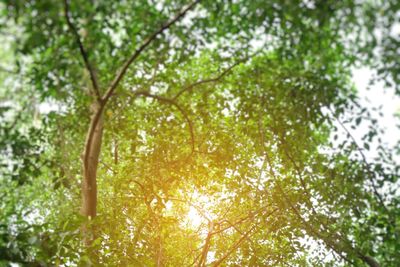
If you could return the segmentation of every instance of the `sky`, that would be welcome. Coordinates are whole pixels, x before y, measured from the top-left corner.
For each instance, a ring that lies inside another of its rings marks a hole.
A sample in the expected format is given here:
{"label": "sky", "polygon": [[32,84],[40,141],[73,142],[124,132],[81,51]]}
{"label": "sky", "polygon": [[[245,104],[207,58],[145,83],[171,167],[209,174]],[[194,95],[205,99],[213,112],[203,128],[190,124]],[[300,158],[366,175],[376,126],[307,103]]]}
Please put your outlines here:
{"label": "sky", "polygon": [[[372,111],[373,116],[379,118],[377,126],[384,129],[384,132],[382,140],[391,147],[396,147],[400,136],[400,117],[396,117],[395,114],[400,114],[400,99],[397,95],[396,97],[394,88],[384,88],[383,82],[379,82],[374,85],[370,86],[368,84],[374,72],[370,69],[365,67],[352,70],[353,76],[353,81],[358,91],[358,93],[362,106],[369,107],[370,111],[373,107],[377,108],[381,105],[381,111],[384,117],[379,117],[377,113]],[[363,133],[363,129],[361,128],[355,132],[355,138],[359,141]],[[374,150],[367,152],[373,156]]]}

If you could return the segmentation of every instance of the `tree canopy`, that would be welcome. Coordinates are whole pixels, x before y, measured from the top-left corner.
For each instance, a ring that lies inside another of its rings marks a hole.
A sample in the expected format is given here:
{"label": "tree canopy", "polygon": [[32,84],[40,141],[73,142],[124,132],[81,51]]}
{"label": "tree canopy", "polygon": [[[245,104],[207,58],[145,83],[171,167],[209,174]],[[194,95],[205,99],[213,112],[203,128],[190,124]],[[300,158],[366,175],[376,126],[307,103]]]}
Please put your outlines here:
{"label": "tree canopy", "polygon": [[359,92],[352,79],[352,70],[364,66],[374,71],[374,77],[366,77],[370,82],[383,84],[384,89],[400,94],[399,34],[400,20],[400,2],[393,0],[382,1],[326,0],[194,0],[136,1],[83,0],[3,0],[0,4],[0,47],[0,115],[0,264],[27,266],[381,266],[396,266],[400,261],[400,194],[398,148],[385,144],[383,126],[374,112],[360,101]]}

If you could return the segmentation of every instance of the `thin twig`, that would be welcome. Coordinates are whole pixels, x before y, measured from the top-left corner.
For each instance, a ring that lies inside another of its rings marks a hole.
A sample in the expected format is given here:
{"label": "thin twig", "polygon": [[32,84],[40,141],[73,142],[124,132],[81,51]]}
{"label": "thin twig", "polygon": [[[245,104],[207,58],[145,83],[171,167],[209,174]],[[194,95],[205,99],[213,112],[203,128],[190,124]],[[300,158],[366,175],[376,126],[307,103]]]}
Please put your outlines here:
{"label": "thin twig", "polygon": [[195,137],[193,124],[189,117],[187,113],[175,100],[171,99],[161,96],[152,94],[146,91],[138,91],[134,93],[137,96],[143,96],[155,99],[161,102],[170,104],[178,109],[185,119],[188,125],[190,133],[191,141],[191,145],[192,153],[194,153],[195,147]]}
{"label": "thin twig", "polygon": [[257,224],[254,224],[249,230],[243,234],[241,238],[231,246],[227,252],[222,256],[222,258],[215,262],[214,262],[213,266],[216,267],[218,266],[230,256],[241,244],[249,235],[253,230],[257,228]]}
{"label": "thin twig", "polygon": [[239,60],[227,68],[221,73],[215,77],[197,81],[185,87],[178,92],[173,98],[173,100],[175,100],[181,96],[183,94],[193,89],[193,88],[202,84],[210,83],[219,81],[220,80],[225,76],[231,72],[235,67],[247,61],[251,58],[256,55],[262,51],[257,51],[257,52],[243,59]]}
{"label": "thin twig", "polygon": [[373,171],[372,171],[369,163],[364,153],[361,148],[358,144],[355,138],[347,128],[342,122],[334,113],[330,107],[329,109],[332,115],[339,124],[351,139],[352,143],[356,146],[357,150],[361,156],[364,164],[368,172],[368,177],[372,185],[372,187],[374,194],[378,200],[379,202],[385,210],[385,211],[389,213],[388,209],[384,203],[382,196],[379,193],[377,189],[375,184]]}

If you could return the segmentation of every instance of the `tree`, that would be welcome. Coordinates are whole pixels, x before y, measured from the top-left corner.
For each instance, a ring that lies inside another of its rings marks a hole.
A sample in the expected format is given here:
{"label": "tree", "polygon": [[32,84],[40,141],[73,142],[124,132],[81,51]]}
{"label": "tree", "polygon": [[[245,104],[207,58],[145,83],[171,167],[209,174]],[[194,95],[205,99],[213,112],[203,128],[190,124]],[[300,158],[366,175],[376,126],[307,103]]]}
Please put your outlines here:
{"label": "tree", "polygon": [[[49,171],[70,197],[70,209],[76,202],[76,187],[81,186],[81,213],[85,218],[82,229],[87,257],[82,256],[83,248],[74,241],[79,218],[59,214],[52,225],[71,237],[71,242],[57,241],[58,251],[47,260],[111,265],[198,266],[227,264],[252,266],[294,264],[330,264],[319,256],[311,258],[306,237],[323,243],[322,253],[333,253],[331,263],[357,265],[362,262],[370,266],[394,265],[398,258],[398,199],[395,192],[387,192],[384,188],[397,183],[398,171],[389,150],[379,145],[380,159],[369,162],[364,152],[379,134],[374,127],[367,132],[361,148],[344,120],[352,111],[354,128],[366,117],[374,124],[374,120],[360,104],[350,79],[350,68],[357,64],[371,64],[388,83],[397,81],[398,64],[393,57],[394,39],[391,32],[383,32],[391,41],[380,45],[373,35],[362,35],[379,28],[381,22],[376,17],[376,11],[391,11],[382,20],[385,26],[395,24],[397,3],[382,5],[350,1],[192,1],[168,1],[162,4],[149,1],[66,1],[61,2],[45,1],[4,1],[5,19],[12,20],[23,32],[15,46],[17,62],[26,58],[23,75],[29,91],[42,102],[54,101],[66,111],[50,113],[46,118],[50,129],[47,134],[51,147],[44,156],[56,163]],[[189,225],[182,225],[189,209],[203,219],[197,231]],[[344,131],[347,140],[332,141],[336,131]],[[383,47],[377,60],[373,51]],[[44,177],[39,173],[27,173],[33,177]]]}

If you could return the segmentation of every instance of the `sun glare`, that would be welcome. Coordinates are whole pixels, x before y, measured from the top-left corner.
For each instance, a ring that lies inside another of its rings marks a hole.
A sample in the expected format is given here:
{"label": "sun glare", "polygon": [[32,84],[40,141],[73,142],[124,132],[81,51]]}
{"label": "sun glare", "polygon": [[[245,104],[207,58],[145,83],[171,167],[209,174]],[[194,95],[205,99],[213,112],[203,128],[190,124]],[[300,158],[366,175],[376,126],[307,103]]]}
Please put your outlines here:
{"label": "sun glare", "polygon": [[215,219],[215,215],[211,211],[215,203],[209,197],[199,193],[196,191],[191,194],[190,201],[187,202],[188,208],[189,208],[184,221],[185,225],[191,228],[198,228],[202,226],[200,225],[207,226],[208,222]]}
{"label": "sun glare", "polygon": [[200,214],[199,213],[194,207],[190,207],[189,211],[187,215],[188,221],[190,225],[191,226],[197,228],[203,223],[207,220]]}

